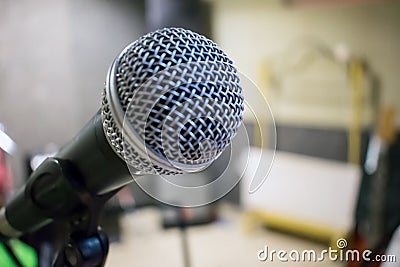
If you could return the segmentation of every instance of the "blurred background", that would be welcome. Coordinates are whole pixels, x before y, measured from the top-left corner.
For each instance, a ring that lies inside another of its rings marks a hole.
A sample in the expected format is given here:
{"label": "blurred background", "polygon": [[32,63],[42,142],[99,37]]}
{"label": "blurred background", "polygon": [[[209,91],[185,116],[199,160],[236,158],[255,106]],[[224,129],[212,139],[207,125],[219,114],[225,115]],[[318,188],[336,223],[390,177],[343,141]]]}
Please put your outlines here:
{"label": "blurred background", "polygon": [[[97,0],[21,1],[0,0],[0,181],[1,203],[5,202],[24,182],[41,161],[73,137],[100,107],[101,94],[109,65],[125,46],[149,31],[171,26],[187,28],[202,34],[215,41],[234,61],[239,71],[256,84],[261,94],[267,99],[274,118],[265,113],[265,106],[250,106],[258,115],[257,121],[246,108],[245,125],[251,145],[247,170],[230,170],[232,176],[243,175],[242,180],[226,197],[205,207],[182,210],[163,205],[146,195],[135,183],[128,186],[105,207],[102,225],[112,240],[107,266],[193,266],[198,267],[283,265],[279,260],[262,262],[257,253],[267,245],[269,249],[322,251],[330,246],[337,248],[338,238],[345,238],[349,243],[344,249],[373,250],[375,254],[397,254],[397,262],[384,266],[400,266],[400,255],[394,237],[400,221],[400,145],[398,140],[400,99],[400,2],[386,0]],[[16,244],[28,266],[48,266],[48,259],[53,251],[51,240],[58,229],[51,229],[24,240],[35,249]],[[269,177],[257,192],[249,195],[248,186],[255,173],[259,156],[261,165],[268,167],[274,159]],[[335,261],[326,260],[322,262],[290,262],[301,266],[383,266],[379,262]],[[218,161],[208,172],[198,174],[197,179],[206,182],[223,167]],[[0,250],[0,266],[16,266],[4,250]],[[246,86],[242,86],[250,103],[259,96]],[[248,160],[238,153],[231,156],[233,161],[242,162]],[[238,142],[245,144],[246,136],[238,135]]]}

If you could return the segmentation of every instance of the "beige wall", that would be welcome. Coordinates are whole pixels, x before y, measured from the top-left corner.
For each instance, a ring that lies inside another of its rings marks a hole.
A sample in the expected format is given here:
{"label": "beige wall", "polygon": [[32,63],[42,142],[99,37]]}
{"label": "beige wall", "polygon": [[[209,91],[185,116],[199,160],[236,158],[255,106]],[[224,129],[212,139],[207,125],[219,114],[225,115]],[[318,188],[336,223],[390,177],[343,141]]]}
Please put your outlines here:
{"label": "beige wall", "polygon": [[[383,89],[383,103],[394,105],[397,109],[397,126],[400,127],[400,2],[389,2],[378,4],[346,5],[305,8],[284,6],[281,1],[231,0],[215,0],[214,4],[213,25],[214,38],[236,62],[239,69],[256,82],[263,90],[267,89],[268,98],[277,121],[287,123],[328,127],[347,127],[351,120],[350,92],[347,86],[346,69],[345,64],[339,65],[321,57],[312,64],[299,71],[283,76],[280,89],[273,85],[265,88],[265,77],[260,76],[260,66],[265,61],[274,74],[285,59],[290,60],[308,49],[313,53],[301,40],[313,38],[328,45],[330,49],[345,46],[352,55],[366,59],[370,66],[380,77]],[[367,107],[363,119],[367,124],[372,116],[371,109]],[[367,89],[365,96],[366,105],[370,96]]]}

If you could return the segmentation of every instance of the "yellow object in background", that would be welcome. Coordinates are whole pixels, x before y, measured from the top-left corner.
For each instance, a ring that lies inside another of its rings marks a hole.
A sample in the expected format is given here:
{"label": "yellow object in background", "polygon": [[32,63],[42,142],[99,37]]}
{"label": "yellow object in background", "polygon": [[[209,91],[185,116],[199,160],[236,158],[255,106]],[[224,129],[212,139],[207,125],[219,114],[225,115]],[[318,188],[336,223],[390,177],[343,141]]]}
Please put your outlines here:
{"label": "yellow object in background", "polygon": [[[259,73],[258,77],[259,82],[258,87],[261,93],[267,101],[270,94],[268,92],[270,88],[271,84],[271,73],[270,64],[264,59],[259,65]],[[268,143],[269,138],[268,134],[269,128],[268,122],[260,120],[261,121],[255,121],[254,134],[254,145],[261,148],[266,148],[270,145]]]}
{"label": "yellow object in background", "polygon": [[279,230],[287,233],[305,237],[321,242],[328,244],[334,247],[338,238],[346,238],[349,234],[338,229],[333,229],[330,227],[325,227],[322,225],[311,222],[304,221],[300,220],[295,220],[292,218],[277,214],[265,211],[259,210],[250,210],[245,213],[244,222],[245,231],[250,234],[254,229],[254,225],[264,225],[269,227],[273,229],[279,229]]}
{"label": "yellow object in background", "polygon": [[363,108],[363,102],[364,72],[363,63],[359,60],[352,60],[349,64],[349,78],[350,88],[352,92],[351,98],[352,112],[352,119],[350,123],[349,129],[348,146],[348,162],[353,164],[360,165],[361,141],[362,122]]}

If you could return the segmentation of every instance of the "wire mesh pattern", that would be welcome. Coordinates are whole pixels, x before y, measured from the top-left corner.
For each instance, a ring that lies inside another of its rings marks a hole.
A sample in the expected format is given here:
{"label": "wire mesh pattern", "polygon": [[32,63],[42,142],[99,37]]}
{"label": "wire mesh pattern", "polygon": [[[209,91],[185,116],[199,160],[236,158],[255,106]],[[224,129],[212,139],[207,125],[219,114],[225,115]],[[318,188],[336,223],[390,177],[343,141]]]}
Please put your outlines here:
{"label": "wire mesh pattern", "polygon": [[158,166],[148,157],[144,156],[123,136],[132,133],[124,132],[116,124],[105,93],[102,106],[103,124],[106,135],[115,151],[131,166],[146,173],[157,173],[170,174],[182,172],[178,166],[207,164],[221,153],[235,135],[242,119],[244,102],[237,72],[232,62],[218,46],[207,38],[191,31],[177,28],[167,28],[147,34],[129,46],[115,62],[115,82],[114,86],[117,91],[120,105],[125,115],[124,122],[129,124],[131,130],[143,143],[143,149],[170,163],[168,168]]}

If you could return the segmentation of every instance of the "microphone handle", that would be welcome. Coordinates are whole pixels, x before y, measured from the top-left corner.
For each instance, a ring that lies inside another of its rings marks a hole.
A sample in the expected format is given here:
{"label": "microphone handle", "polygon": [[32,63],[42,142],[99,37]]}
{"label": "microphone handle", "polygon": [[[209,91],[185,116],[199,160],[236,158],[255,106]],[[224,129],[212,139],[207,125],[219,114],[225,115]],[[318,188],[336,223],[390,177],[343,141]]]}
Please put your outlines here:
{"label": "microphone handle", "polygon": [[126,164],[111,148],[105,136],[102,126],[101,113],[97,112],[96,114],[79,133],[79,134],[60,150],[54,158],[48,158],[33,172],[25,185],[10,201],[7,205],[0,210],[0,235],[7,237],[17,237],[25,233],[34,231],[56,219],[68,222],[83,214],[91,203],[86,203],[82,198],[93,200],[116,190],[133,181]]}
{"label": "microphone handle", "polygon": [[59,152],[55,157],[70,161],[76,166],[80,173],[86,188],[91,192],[95,194],[103,194],[111,191],[133,181],[126,163],[116,154],[106,138],[103,128],[100,109],[91,120],[86,125],[67,145],[63,146]]}

